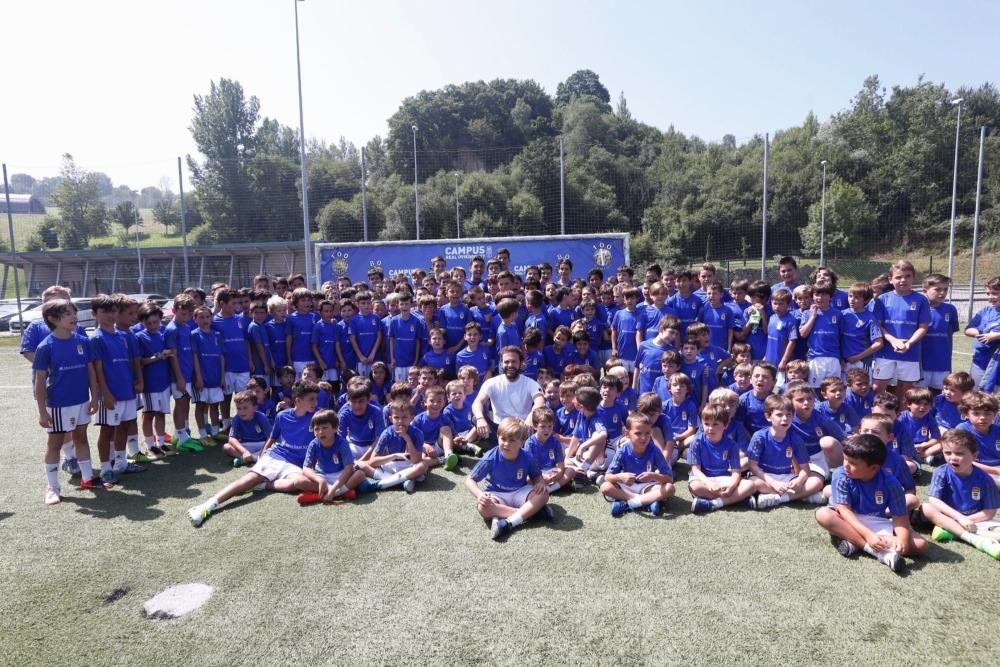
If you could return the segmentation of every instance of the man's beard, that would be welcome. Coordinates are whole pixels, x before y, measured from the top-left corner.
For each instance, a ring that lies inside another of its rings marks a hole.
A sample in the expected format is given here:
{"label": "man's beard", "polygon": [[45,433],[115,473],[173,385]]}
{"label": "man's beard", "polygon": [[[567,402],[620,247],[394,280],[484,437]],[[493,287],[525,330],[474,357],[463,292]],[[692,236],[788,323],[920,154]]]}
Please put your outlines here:
{"label": "man's beard", "polygon": [[521,372],[519,368],[515,369],[511,368],[505,368],[504,373],[505,377],[510,381],[515,381],[519,376]]}

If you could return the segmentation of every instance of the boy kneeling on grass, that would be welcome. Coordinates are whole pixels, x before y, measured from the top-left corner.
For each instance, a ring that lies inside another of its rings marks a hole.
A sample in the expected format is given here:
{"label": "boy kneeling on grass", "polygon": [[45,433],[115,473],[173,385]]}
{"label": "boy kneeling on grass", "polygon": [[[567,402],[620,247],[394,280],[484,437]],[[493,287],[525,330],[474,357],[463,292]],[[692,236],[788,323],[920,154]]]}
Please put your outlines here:
{"label": "boy kneeling on grass", "polygon": [[[523,524],[525,520],[538,513],[548,520],[553,520],[552,510],[547,505],[549,493],[539,465],[532,454],[523,447],[531,432],[530,427],[518,417],[505,417],[497,428],[498,446],[486,452],[466,478],[466,487],[477,500],[477,510],[484,520],[490,521],[492,540],[499,540],[506,534]],[[488,477],[489,480],[484,491],[478,484]]]}
{"label": "boy kneeling on grass", "polygon": [[922,511],[925,517],[936,525],[931,536],[936,541],[942,542],[959,539],[1000,561],[1000,521],[996,521],[996,513],[1000,505],[1000,493],[989,474],[974,465],[977,451],[976,438],[967,431],[955,429],[942,436],[941,445],[945,463],[934,471],[928,492],[929,501],[923,504]]}
{"label": "boy kneeling on grass", "polygon": [[206,502],[192,508],[187,512],[194,527],[200,526],[208,516],[227,500],[251,490],[270,490],[289,492],[299,490],[298,483],[308,446],[312,440],[310,429],[311,420],[315,411],[319,387],[312,382],[298,381],[293,387],[294,408],[285,410],[277,414],[270,436],[265,443],[258,461],[246,475],[230,484]]}
{"label": "boy kneeling on grass", "polygon": [[320,502],[331,504],[337,499],[354,500],[358,493],[365,493],[374,489],[375,483],[368,481],[364,471],[356,469],[351,447],[346,438],[338,433],[339,420],[334,410],[320,410],[312,417],[311,426],[314,438],[310,443],[306,452],[301,474],[292,481],[301,492],[297,499],[301,506]]}
{"label": "boy kneeling on grass", "polygon": [[619,517],[630,511],[647,509],[654,515],[658,516],[662,514],[661,502],[674,495],[673,472],[662,451],[654,444],[650,447],[652,426],[649,418],[639,412],[629,415],[625,423],[625,442],[618,448],[600,489],[605,496],[612,498],[611,516]]}
{"label": "boy kneeling on grass", "polygon": [[929,544],[923,538],[912,533],[903,488],[894,476],[881,467],[886,459],[886,445],[874,434],[858,434],[848,438],[844,444],[844,465],[835,471],[832,483],[831,506],[820,508],[816,513],[817,522],[830,533],[839,553],[848,558],[861,550],[876,558],[898,575],[904,567],[903,555],[924,554]]}

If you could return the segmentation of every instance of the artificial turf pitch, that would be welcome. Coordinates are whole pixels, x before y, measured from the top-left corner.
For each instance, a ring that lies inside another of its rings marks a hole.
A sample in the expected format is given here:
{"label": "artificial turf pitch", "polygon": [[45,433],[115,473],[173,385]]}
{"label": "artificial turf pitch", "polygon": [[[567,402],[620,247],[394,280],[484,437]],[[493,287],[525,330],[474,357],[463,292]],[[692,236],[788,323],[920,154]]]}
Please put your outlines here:
{"label": "artificial turf pitch", "polygon": [[[635,513],[613,520],[608,504],[592,486],[571,495],[554,495],[555,523],[533,522],[494,544],[462,482],[471,461],[464,459],[460,475],[436,469],[411,497],[397,489],[337,506],[300,507],[290,495],[259,493],[231,502],[194,530],[185,511],[240,475],[217,448],[153,463],[146,473],[129,476],[112,492],[82,492],[63,477],[64,501],[54,508],[43,507],[41,459],[44,441],[29,394],[27,365],[10,346],[0,350],[0,563],[0,663],[13,665],[54,664],[230,665],[237,664],[670,664],[847,664],[980,663],[995,653],[1000,626],[1000,563],[964,544],[933,545],[926,559],[908,562],[908,573],[899,577],[871,558],[842,559],[813,518],[814,507],[793,504],[768,511],[724,510],[705,516],[691,515],[685,464],[678,465],[678,493],[660,518]],[[207,605],[180,620],[150,621],[141,616],[142,602],[169,585],[201,581],[217,588]],[[927,473],[918,488],[926,496]]]}

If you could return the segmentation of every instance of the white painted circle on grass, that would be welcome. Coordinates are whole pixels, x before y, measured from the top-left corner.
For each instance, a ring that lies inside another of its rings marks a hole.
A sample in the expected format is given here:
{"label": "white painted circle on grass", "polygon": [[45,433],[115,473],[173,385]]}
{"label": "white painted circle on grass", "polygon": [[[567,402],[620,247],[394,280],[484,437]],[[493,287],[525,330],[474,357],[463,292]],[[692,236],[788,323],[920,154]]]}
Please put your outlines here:
{"label": "white painted circle on grass", "polygon": [[210,598],[214,591],[213,587],[202,583],[191,583],[169,587],[144,603],[143,608],[144,615],[148,618],[156,620],[172,619],[181,617],[203,606]]}

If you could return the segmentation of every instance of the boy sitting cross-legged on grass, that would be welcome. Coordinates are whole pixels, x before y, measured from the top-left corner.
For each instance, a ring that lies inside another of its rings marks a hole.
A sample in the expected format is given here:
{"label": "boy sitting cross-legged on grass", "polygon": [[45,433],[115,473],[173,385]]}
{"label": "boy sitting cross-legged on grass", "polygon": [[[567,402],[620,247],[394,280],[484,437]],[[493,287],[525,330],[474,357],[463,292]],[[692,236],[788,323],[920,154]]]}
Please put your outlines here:
{"label": "boy sitting cross-legged on grass", "polygon": [[846,557],[856,554],[861,548],[897,573],[902,572],[904,555],[923,554],[929,545],[921,536],[912,535],[903,489],[894,476],[881,468],[886,456],[886,446],[877,436],[870,434],[858,434],[848,438],[844,445],[844,466],[836,470],[832,484],[831,506],[820,508],[816,513],[817,522],[830,533],[839,553]]}
{"label": "boy sitting cross-legged on grass", "polygon": [[387,406],[391,424],[381,434],[369,459],[359,463],[359,467],[370,477],[375,477],[378,490],[383,490],[401,485],[408,495],[415,491],[415,484],[426,475],[429,465],[423,454],[423,433],[412,424],[414,408],[408,400],[402,398],[394,400]]}
{"label": "boy sitting cross-legged on grass", "polygon": [[817,504],[824,504],[826,500],[822,493],[823,482],[818,476],[809,474],[809,456],[801,439],[789,430],[795,413],[791,399],[785,396],[771,395],[764,400],[764,410],[770,426],[757,432],[752,437],[747,451],[749,471],[755,475],[752,479],[759,493],[756,503],[756,509],[766,509],[781,504],[800,499]]}
{"label": "boy sitting cross-legged on grass", "polygon": [[261,490],[266,489],[285,492],[298,490],[297,479],[301,473],[306,451],[311,440],[310,423],[315,411],[319,387],[311,382],[297,381],[293,388],[294,408],[281,411],[277,416],[270,435],[256,464],[246,475],[230,484],[206,502],[192,508],[187,512],[193,525],[198,528],[224,501],[253,489]]}
{"label": "boy sitting cross-legged on grass", "polygon": [[662,512],[661,502],[674,495],[673,472],[663,453],[651,440],[651,422],[644,414],[634,413],[627,418],[625,426],[625,440],[618,449],[600,489],[605,496],[612,498],[611,515],[617,518],[632,510],[647,509],[653,514],[659,516]]}
{"label": "boy sitting cross-legged on grass", "polygon": [[555,413],[549,408],[545,406],[532,409],[531,418],[535,433],[528,438],[525,447],[534,457],[542,472],[542,476],[550,493],[556,491],[569,485],[571,490],[575,489],[575,471],[565,465],[565,461],[563,445],[554,433],[556,420]]}
{"label": "boy sitting cross-legged on grass", "polygon": [[237,393],[234,397],[237,415],[232,421],[230,429],[228,442],[223,445],[223,451],[232,458],[234,467],[251,464],[255,462],[272,430],[272,425],[266,416],[257,410],[258,405],[256,393],[249,389]]}
{"label": "boy sitting cross-legged on grass", "polygon": [[[518,527],[527,519],[539,512],[548,520],[553,520],[552,510],[547,506],[549,495],[541,469],[532,454],[522,448],[531,432],[530,427],[522,420],[516,417],[507,417],[502,420],[497,429],[498,446],[485,453],[466,479],[466,487],[477,500],[477,510],[484,519],[491,521],[491,538],[496,540]],[[478,484],[489,477],[485,491]]]}
{"label": "boy sitting cross-legged on grass", "polygon": [[962,430],[953,430],[946,434],[941,441],[945,464],[936,469],[932,477],[928,493],[929,499],[922,507],[923,515],[935,525],[931,538],[942,542],[959,538],[996,559],[1000,560],[1000,521],[996,521],[996,512],[1000,505],[1000,492],[987,474],[973,464],[977,450],[976,439],[969,433]]}
{"label": "boy sitting cross-legged on grass", "polygon": [[740,468],[740,450],[735,441],[724,435],[730,420],[730,411],[726,406],[708,404],[701,410],[701,432],[695,435],[687,452],[686,457],[691,467],[689,489],[694,498],[692,505],[692,512],[708,512],[733,504],[744,504],[752,508],[754,504],[752,496],[756,489],[755,481],[743,479]]}
{"label": "boy sitting cross-legged on grass", "polygon": [[1000,488],[1000,426],[995,423],[1000,404],[996,396],[979,391],[972,391],[962,399],[961,412],[964,419],[955,429],[969,432],[977,442],[976,459],[975,464],[990,476]]}
{"label": "boy sitting cross-legged on grass", "polygon": [[296,500],[302,505],[321,502],[330,504],[337,499],[348,500],[355,499],[358,494],[372,490],[375,485],[367,480],[365,473],[355,467],[353,455],[348,440],[338,433],[339,421],[336,413],[332,410],[322,410],[315,413],[311,420],[311,427],[314,437],[307,449],[301,473],[295,480],[296,487],[303,491]]}

